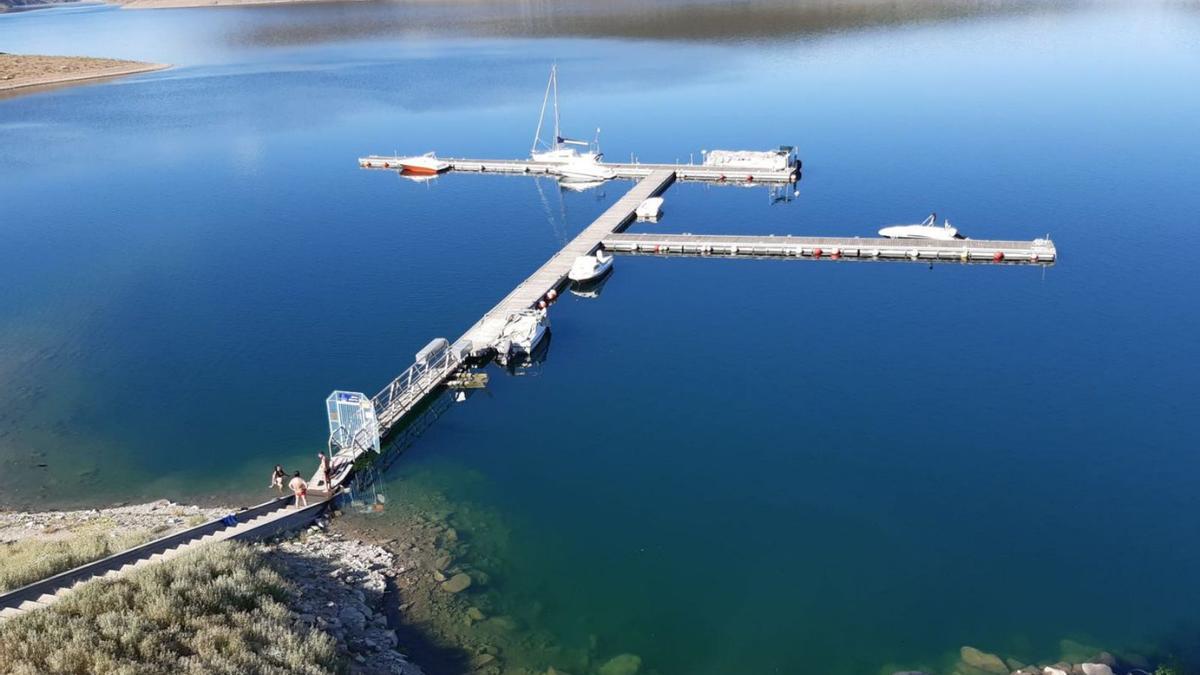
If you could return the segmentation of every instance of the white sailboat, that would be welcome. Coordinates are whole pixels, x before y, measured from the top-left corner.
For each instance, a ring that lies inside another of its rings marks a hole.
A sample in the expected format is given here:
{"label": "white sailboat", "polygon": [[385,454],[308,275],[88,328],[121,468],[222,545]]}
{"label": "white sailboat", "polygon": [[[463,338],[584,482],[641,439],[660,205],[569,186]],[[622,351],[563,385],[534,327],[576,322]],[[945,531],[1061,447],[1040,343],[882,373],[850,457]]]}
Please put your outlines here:
{"label": "white sailboat", "polygon": [[[553,65],[551,70],[530,154],[532,161],[553,164],[551,172],[568,179],[598,181],[608,180],[615,177],[615,173],[612,169],[601,164],[602,154],[599,150],[599,128],[594,143],[563,137],[561,131],[557,84],[557,66]],[[548,142],[542,138],[547,107],[552,101],[554,122],[552,140]]]}

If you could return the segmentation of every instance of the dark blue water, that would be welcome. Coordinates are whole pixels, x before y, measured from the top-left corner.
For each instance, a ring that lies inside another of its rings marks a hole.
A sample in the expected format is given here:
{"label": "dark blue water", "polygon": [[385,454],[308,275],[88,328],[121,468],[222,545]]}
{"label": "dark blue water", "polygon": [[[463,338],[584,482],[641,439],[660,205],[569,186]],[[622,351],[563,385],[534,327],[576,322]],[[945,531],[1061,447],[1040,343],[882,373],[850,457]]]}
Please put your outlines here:
{"label": "dark blue water", "polygon": [[[394,468],[392,498],[428,488],[493,515],[489,525],[462,530],[492,557],[488,601],[597,663],[629,651],[658,673],[802,672],[876,673],[887,664],[932,664],[964,643],[1028,659],[1057,657],[1057,640],[1071,636],[1114,648],[1153,643],[1191,626],[1200,592],[1196,377],[1200,375],[1193,257],[1198,249],[1200,14],[1185,8],[1108,5],[825,22],[807,17],[768,35],[719,21],[646,36],[615,19],[546,15],[397,5],[138,12],[91,7],[0,16],[0,50],[84,54],[175,62],[168,72],[0,100],[0,462],[0,494],[7,505],[100,503],[146,497],[254,499],[272,463],[301,461],[324,444],[323,398],[333,387],[375,392],[433,336],[454,337],[624,191],[628,183],[577,195],[522,177],[450,175],[424,185],[356,168],[355,157],[377,151],[513,157],[526,153],[549,63],[559,63],[566,129],[585,136],[599,125],[608,156],[672,161],[706,149],[798,145],[806,168],[795,201],[771,206],[766,190],[679,184],[666,193],[666,218],[642,231],[860,235],[937,210],[972,237],[1025,239],[1051,234],[1062,259],[1053,269],[623,258],[598,300],[569,297],[555,306],[550,357],[535,377],[493,376],[489,391],[451,409]],[[541,670],[555,663],[550,653],[527,650],[510,661]]]}

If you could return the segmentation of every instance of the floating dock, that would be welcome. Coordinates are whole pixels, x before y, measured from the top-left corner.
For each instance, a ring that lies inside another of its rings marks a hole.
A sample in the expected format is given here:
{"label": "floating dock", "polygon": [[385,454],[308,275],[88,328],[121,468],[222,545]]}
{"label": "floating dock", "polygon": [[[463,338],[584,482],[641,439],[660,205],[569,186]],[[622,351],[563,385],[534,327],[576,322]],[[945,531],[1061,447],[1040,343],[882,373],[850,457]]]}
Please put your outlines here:
{"label": "floating dock", "polygon": [[[773,165],[749,166],[728,163],[680,164],[605,163],[618,177],[637,180],[636,184],[582,232],[496,304],[454,343],[438,338],[422,349],[411,366],[368,402],[362,397],[371,422],[358,424],[357,433],[378,428],[374,446],[429,397],[470,363],[490,355],[513,314],[537,306],[552,291],[561,291],[568,282],[566,277],[576,257],[592,254],[601,246],[614,253],[631,254],[831,260],[1053,265],[1058,253],[1050,239],[1022,241],[954,240],[949,241],[785,236],[724,236],[677,234],[631,234],[623,231],[635,220],[637,207],[648,198],[660,195],[677,180],[693,180],[735,185],[792,183],[799,178],[800,163],[790,147],[780,146],[786,160]],[[554,175],[557,164],[530,160],[440,158],[454,171],[516,175]],[[403,157],[371,155],[357,160],[361,168],[400,171]],[[352,461],[369,449],[369,442],[342,443],[334,461]],[[718,151],[724,156],[753,162],[756,153]]]}
{"label": "floating dock", "polygon": [[650,173],[558,252],[489,311],[461,337],[459,341],[469,341],[474,352],[488,348],[496,340],[511,314],[520,310],[531,308],[551,290],[559,290],[566,284],[568,273],[576,257],[593,254],[608,236],[622,231],[634,220],[637,207],[648,198],[658,196],[677,179],[674,171],[661,169]]}
{"label": "floating dock", "polygon": [[394,425],[419,405],[424,398],[460,370],[469,358],[482,355],[491,349],[513,313],[534,307],[551,290],[559,290],[566,284],[568,273],[576,257],[594,253],[606,237],[622,231],[634,220],[637,207],[646,199],[660,194],[676,180],[675,171],[660,169],[649,173],[578,235],[493,307],[447,349],[440,350],[431,359],[420,359],[371,399],[378,422],[380,437],[386,436]]}
{"label": "floating dock", "polygon": [[[800,178],[800,167],[798,163],[783,170],[765,168],[723,167],[700,164],[657,164],[604,162],[603,166],[612,169],[618,178],[631,179],[643,179],[657,172],[671,171],[681,180],[741,183],[795,183]],[[526,175],[554,175],[553,169],[561,164],[526,160],[439,158],[450,165],[450,171]],[[358,159],[360,167],[370,169],[400,170],[403,157],[370,155]]]}
{"label": "floating dock", "polygon": [[603,239],[604,248],[613,253],[663,255],[775,258],[802,260],[833,260],[964,263],[1053,265],[1057,260],[1056,248],[1052,240],[1010,241],[962,239],[950,240],[934,240],[784,236],[742,236],[671,234],[640,234],[620,233]]}

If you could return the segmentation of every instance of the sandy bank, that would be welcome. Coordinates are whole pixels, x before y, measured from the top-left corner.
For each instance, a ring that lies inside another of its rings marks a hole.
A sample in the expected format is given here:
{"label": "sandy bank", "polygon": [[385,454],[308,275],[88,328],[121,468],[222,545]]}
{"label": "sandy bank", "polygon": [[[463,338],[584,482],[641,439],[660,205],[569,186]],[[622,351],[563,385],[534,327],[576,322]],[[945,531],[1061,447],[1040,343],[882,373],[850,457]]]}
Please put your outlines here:
{"label": "sandy bank", "polygon": [[88,57],[0,54],[0,92],[37,87],[81,82],[159,70],[170,66],[165,64]]}

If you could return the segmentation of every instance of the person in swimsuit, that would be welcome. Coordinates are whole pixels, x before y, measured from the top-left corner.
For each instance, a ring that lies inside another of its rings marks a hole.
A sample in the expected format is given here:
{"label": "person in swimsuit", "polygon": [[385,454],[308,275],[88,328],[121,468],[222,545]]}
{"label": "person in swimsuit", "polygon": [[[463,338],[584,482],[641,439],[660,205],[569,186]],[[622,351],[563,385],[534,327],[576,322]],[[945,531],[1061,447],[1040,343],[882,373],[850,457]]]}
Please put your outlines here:
{"label": "person in swimsuit", "polygon": [[328,457],[325,453],[318,453],[319,462],[318,473],[318,486],[323,487],[327,492],[330,488],[331,477],[330,474],[330,463]]}
{"label": "person in swimsuit", "polygon": [[295,498],[294,506],[298,508],[301,506],[307,506],[307,501],[306,497],[307,491],[307,484],[301,476],[298,470],[289,483],[289,488],[293,491]]}
{"label": "person in swimsuit", "polygon": [[281,497],[284,489],[284,484],[283,479],[285,478],[286,474],[281,465],[276,465],[272,473],[269,487],[277,488]]}

